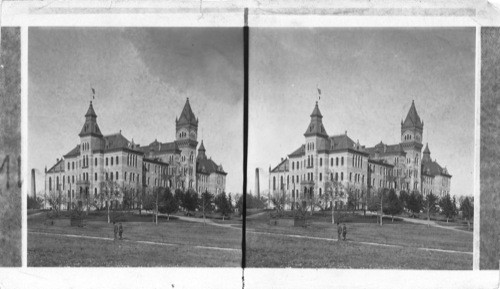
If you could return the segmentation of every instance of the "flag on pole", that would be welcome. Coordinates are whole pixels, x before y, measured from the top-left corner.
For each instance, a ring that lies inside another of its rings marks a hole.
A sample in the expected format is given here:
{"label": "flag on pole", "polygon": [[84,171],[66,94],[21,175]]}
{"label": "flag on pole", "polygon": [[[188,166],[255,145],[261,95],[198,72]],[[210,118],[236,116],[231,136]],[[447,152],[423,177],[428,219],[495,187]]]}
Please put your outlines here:
{"label": "flag on pole", "polygon": [[95,99],[95,89],[93,88],[91,88],[93,96],[93,99]]}
{"label": "flag on pole", "polygon": [[319,86],[317,86],[318,93],[318,97],[320,100],[321,94],[321,88],[320,90]]}

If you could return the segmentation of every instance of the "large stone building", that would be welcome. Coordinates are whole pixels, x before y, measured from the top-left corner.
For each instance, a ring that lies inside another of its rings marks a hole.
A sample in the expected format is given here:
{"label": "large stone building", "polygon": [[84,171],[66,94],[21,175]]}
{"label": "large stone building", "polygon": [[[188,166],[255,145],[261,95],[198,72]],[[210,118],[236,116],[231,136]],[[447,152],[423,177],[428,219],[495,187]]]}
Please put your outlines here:
{"label": "large stone building", "polygon": [[426,194],[431,192],[436,195],[441,196],[450,192],[450,185],[451,175],[435,161],[430,160],[430,152],[427,145],[422,155],[422,147],[423,123],[419,117],[413,101],[405,120],[401,122],[401,143],[388,145],[381,142],[373,147],[366,147],[352,140],[346,133],[337,135],[328,135],[322,121],[323,117],[316,102],[309,124],[304,134],[304,143],[280,162],[277,166],[269,168],[269,192],[273,194],[283,194],[289,197],[292,205],[305,196],[322,196],[333,180],[341,183],[344,188],[353,192],[357,201],[382,188],[393,188],[398,192],[402,190],[409,191],[416,191]]}
{"label": "large stone building", "polygon": [[197,152],[198,143],[197,139],[198,119],[194,116],[188,98],[181,114],[176,120],[176,141],[161,143],[156,140],[145,146],[141,146],[123,136],[121,132],[109,135],[102,134],[97,123],[97,117],[91,101],[85,117],[85,122],[79,134],[80,142],[71,150],[60,159],[45,173],[45,194],[64,194],[67,203],[62,207],[77,206],[106,206],[109,202],[111,206],[117,206],[122,202],[123,190],[129,190],[139,193],[149,193],[156,187],[168,187],[173,190],[178,189],[192,189],[198,192],[207,191],[216,194],[225,190],[225,179],[227,174],[222,167],[206,156],[203,140]]}

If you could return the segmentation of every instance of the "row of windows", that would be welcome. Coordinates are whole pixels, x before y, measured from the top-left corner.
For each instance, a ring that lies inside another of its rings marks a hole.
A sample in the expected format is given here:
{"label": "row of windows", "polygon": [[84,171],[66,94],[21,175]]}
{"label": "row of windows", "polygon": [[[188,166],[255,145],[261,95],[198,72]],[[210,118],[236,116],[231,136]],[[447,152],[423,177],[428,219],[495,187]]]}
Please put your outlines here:
{"label": "row of windows", "polygon": [[353,155],[352,162],[352,166],[354,167],[358,167],[362,168],[363,166],[363,161],[361,156],[357,155]]}
{"label": "row of windows", "polygon": [[[304,164],[304,167],[307,163],[307,167],[310,168],[314,166],[314,159],[312,155],[308,155],[307,160],[303,160]],[[299,161],[295,161],[294,163],[292,160],[292,170],[297,170],[301,169],[300,165],[302,164],[302,160],[299,164]],[[338,166],[339,166],[339,159],[340,161],[340,165],[343,166],[344,164],[344,157],[338,158],[340,157],[336,157],[335,160],[335,165]],[[323,165],[323,158],[320,158],[319,161],[319,166],[322,167]],[[330,161],[330,166],[334,166],[334,158],[331,158]]]}
{"label": "row of windows", "polygon": [[127,166],[137,167],[137,155],[133,155],[129,154],[127,156]]}

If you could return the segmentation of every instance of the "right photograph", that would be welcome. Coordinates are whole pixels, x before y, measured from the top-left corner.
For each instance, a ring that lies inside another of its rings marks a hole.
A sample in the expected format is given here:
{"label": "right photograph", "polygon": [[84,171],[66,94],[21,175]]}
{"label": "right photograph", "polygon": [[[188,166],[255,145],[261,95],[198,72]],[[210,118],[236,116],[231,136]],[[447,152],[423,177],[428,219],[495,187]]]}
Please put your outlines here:
{"label": "right photograph", "polygon": [[[246,232],[246,267],[416,269],[471,270],[473,261],[473,207],[475,64],[475,28],[252,28],[250,32],[249,87],[248,178]],[[483,159],[483,136],[480,153]]]}
{"label": "right photograph", "polygon": [[480,142],[480,255],[480,269],[485,270],[498,270],[500,257],[499,255],[500,249],[500,224],[498,220],[500,213],[500,197],[499,193],[500,189],[500,168],[499,164],[500,158],[500,58],[500,27],[483,27],[481,30],[481,119]]}

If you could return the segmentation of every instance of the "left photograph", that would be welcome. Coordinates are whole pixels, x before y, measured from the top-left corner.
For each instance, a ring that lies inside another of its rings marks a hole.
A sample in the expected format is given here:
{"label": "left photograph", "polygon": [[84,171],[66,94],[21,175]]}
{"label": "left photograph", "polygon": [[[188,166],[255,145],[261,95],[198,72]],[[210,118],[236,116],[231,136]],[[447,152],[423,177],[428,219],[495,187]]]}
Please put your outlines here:
{"label": "left photograph", "polygon": [[28,164],[30,175],[26,178],[31,189],[28,196],[28,266],[99,266],[218,267],[240,267],[242,255],[243,104],[243,34],[241,28],[29,28],[28,46]]}
{"label": "left photograph", "polygon": [[19,27],[1,27],[0,56],[0,267],[21,267],[22,224],[21,209],[21,188],[22,184],[21,177],[21,40]]}

